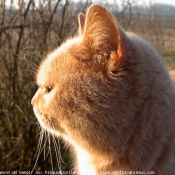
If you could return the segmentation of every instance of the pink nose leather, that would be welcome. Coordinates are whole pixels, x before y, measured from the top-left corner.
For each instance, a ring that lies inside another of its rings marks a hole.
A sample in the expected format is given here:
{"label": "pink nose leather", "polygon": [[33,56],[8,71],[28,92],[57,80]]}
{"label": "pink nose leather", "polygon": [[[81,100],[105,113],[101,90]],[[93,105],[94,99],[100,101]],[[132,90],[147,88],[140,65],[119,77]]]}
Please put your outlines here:
{"label": "pink nose leather", "polygon": [[35,102],[35,96],[34,96],[31,101],[31,105],[34,106]]}

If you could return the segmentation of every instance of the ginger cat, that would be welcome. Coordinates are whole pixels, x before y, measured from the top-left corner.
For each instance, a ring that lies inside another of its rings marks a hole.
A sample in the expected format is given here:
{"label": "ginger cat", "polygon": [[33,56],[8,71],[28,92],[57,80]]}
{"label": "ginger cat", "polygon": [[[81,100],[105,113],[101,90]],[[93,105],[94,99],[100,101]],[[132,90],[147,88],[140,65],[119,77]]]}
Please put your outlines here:
{"label": "ginger cat", "polygon": [[125,32],[114,19],[105,9],[98,5],[94,4],[87,10],[87,15],[79,14],[79,35],[74,38],[68,40],[46,57],[40,65],[37,75],[37,83],[39,88],[32,100],[34,112],[42,128],[57,136],[61,136],[63,139],[71,144],[75,151],[75,167],[81,175],[93,175],[109,173],[114,174],[128,174],[129,171],[137,171],[141,174],[146,173],[149,171],[158,175],[175,175],[175,89],[161,58],[149,43],[135,34]]}

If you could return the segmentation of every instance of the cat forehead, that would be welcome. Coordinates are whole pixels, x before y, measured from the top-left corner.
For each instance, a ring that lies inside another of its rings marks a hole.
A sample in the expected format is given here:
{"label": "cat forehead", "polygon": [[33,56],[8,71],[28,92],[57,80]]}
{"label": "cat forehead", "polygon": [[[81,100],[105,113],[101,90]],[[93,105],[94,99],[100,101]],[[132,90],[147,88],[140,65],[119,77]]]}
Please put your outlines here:
{"label": "cat forehead", "polygon": [[47,59],[54,59],[55,58],[61,54],[67,53],[65,52],[69,50],[68,49],[72,46],[81,42],[82,41],[82,37],[80,36],[75,38],[69,39],[59,47],[48,55]]}
{"label": "cat forehead", "polygon": [[56,75],[55,76],[57,75],[53,73],[56,71],[58,76],[58,73],[62,68],[66,66],[66,69],[69,62],[70,64],[70,59],[72,60],[71,62],[72,64],[73,60],[70,54],[69,48],[70,48],[76,45],[81,42],[81,37],[75,37],[77,38],[70,39],[68,40],[55,50],[49,54],[48,55],[43,61],[41,64],[37,74],[37,83],[41,85],[41,86],[45,84],[47,81],[51,81],[51,79],[55,77],[52,76]]}

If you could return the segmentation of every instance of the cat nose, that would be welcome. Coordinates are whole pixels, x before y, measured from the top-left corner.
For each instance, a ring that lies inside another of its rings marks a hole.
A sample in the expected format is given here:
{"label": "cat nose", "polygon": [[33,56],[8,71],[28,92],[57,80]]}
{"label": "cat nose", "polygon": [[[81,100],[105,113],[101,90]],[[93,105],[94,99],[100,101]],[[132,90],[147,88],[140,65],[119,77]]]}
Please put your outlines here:
{"label": "cat nose", "polygon": [[33,106],[38,102],[39,98],[41,95],[41,91],[38,89],[31,101],[31,105]]}
{"label": "cat nose", "polygon": [[37,98],[38,90],[35,95],[33,97],[31,101],[31,105],[34,106],[37,100]]}

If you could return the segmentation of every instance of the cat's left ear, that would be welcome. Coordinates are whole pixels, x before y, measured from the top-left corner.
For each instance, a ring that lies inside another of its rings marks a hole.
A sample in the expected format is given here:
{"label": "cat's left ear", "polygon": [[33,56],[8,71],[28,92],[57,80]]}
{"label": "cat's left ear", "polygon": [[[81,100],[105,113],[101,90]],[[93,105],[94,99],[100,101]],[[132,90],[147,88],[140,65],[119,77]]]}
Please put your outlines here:
{"label": "cat's left ear", "polygon": [[79,33],[82,34],[83,34],[85,24],[85,20],[86,18],[84,14],[83,13],[79,13],[78,17],[79,29]]}

